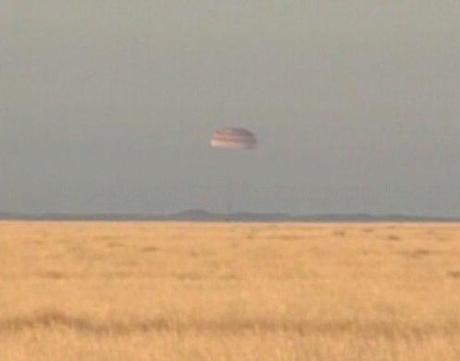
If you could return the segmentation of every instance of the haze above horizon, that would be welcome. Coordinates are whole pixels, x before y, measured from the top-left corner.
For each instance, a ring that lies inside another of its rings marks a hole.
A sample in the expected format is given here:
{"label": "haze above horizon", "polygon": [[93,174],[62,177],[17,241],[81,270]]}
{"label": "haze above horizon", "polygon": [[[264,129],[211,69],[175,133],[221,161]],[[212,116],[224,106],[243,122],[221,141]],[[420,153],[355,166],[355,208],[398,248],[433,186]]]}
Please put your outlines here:
{"label": "haze above horizon", "polygon": [[[31,213],[167,213],[190,209],[207,209],[212,212],[241,211],[305,214],[334,213],[408,214],[460,217],[460,161],[459,83],[460,77],[460,2],[419,0],[378,2],[353,0],[345,2],[275,1],[218,1],[140,0],[135,2],[82,0],[26,2],[5,0],[0,13],[1,40],[0,80],[0,212]],[[256,133],[260,145],[256,151],[229,152],[212,150],[208,144],[215,130],[226,127],[244,127]]]}

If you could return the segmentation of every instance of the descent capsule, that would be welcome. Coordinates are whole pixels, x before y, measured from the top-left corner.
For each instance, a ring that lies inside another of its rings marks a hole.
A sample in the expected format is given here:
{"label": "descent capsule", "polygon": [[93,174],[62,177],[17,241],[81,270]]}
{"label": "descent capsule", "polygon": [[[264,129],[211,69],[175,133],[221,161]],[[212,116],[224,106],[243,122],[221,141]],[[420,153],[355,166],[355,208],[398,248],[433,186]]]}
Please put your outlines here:
{"label": "descent capsule", "polygon": [[247,149],[253,149],[257,148],[257,140],[255,136],[251,131],[241,128],[226,128],[215,131],[211,141],[211,147],[218,149],[228,149],[232,150]]}

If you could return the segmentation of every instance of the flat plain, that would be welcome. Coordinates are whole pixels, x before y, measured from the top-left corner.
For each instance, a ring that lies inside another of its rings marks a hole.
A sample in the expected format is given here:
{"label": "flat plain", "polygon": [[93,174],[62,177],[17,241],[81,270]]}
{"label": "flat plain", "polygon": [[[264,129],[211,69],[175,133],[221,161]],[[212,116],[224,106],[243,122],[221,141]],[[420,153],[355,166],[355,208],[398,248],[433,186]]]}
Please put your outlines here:
{"label": "flat plain", "polygon": [[86,223],[2,222],[0,226],[0,361],[150,360],[269,361],[313,360],[320,361],[455,361],[460,360],[460,224],[231,224],[167,223]]}

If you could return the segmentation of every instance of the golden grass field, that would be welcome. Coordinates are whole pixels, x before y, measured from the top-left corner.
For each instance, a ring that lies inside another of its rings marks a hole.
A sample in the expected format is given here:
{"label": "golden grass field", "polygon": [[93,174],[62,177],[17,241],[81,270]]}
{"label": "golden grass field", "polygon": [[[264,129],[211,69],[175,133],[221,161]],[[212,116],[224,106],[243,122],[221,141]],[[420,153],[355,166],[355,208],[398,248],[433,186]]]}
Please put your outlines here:
{"label": "golden grass field", "polygon": [[414,224],[265,224],[110,223],[38,223],[0,222],[0,361],[133,360],[285,361],[298,360],[336,361],[360,360],[441,361],[460,361],[460,225]]}

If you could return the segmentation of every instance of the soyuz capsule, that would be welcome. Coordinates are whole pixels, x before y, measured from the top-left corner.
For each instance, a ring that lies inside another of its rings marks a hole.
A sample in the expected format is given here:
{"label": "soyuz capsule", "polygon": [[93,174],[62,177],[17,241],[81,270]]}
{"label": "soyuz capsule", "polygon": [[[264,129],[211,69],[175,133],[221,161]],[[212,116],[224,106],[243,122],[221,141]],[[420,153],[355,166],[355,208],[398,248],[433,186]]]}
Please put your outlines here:
{"label": "soyuz capsule", "polygon": [[257,149],[257,140],[255,136],[251,131],[241,128],[226,128],[215,131],[211,141],[211,148],[222,149],[236,150],[245,149]]}

